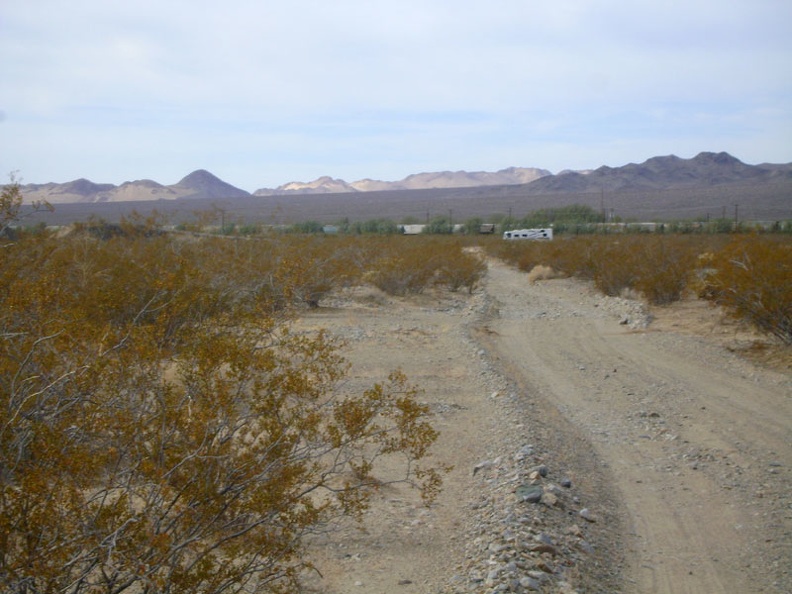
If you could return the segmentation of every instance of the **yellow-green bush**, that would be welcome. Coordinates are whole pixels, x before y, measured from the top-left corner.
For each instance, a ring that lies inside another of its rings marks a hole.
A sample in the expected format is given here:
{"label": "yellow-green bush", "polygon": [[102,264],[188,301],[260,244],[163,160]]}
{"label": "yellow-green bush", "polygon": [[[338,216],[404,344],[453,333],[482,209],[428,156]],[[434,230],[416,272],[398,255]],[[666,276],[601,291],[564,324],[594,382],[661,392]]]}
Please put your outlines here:
{"label": "yellow-green bush", "polygon": [[787,344],[792,344],[792,241],[782,236],[749,235],[736,238],[731,243],[707,258],[710,272],[705,279],[704,296],[725,307],[737,317],[746,319],[760,329],[777,337]]}
{"label": "yellow-green bush", "polygon": [[585,268],[577,273],[591,278],[599,289],[609,295],[618,295],[627,289],[639,291],[650,303],[658,305],[667,304],[680,299],[688,284],[699,249],[689,238],[654,235],[648,236],[628,235],[616,238],[607,236],[593,238],[588,241]]}
{"label": "yellow-green bush", "polygon": [[367,269],[364,275],[364,281],[391,295],[401,295],[422,293],[429,285],[437,270],[435,261],[419,246],[423,244],[418,238],[391,237],[376,242],[377,252],[367,264]]}
{"label": "yellow-green bush", "polygon": [[637,272],[633,287],[643,294],[650,303],[660,305],[671,303],[679,300],[683,295],[690,282],[700,248],[696,242],[661,235],[651,237],[636,250],[637,254],[636,263]]}
{"label": "yellow-green bush", "polygon": [[663,304],[678,300],[687,286],[701,242],[698,238],[657,235],[612,235],[592,236],[560,238],[551,242],[502,242],[508,246],[498,248],[495,253],[500,254],[524,271],[529,271],[538,265],[548,266],[557,272],[571,276],[592,280],[597,288],[605,294],[615,296],[628,289],[640,291],[650,303]]}
{"label": "yellow-green bush", "polygon": [[0,250],[0,567],[4,592],[155,592],[192,593],[299,591],[298,574],[304,566],[304,535],[343,515],[359,516],[381,484],[374,474],[379,457],[391,455],[404,463],[397,481],[415,485],[429,501],[438,493],[442,468],[420,466],[437,434],[428,421],[429,410],[418,402],[419,393],[398,371],[357,395],[335,389],[348,370],[335,342],[324,334],[306,335],[289,332],[288,309],[297,302],[309,301],[339,279],[340,252],[329,242],[253,240],[132,235],[122,229],[116,234],[79,233],[59,239],[43,234],[5,243]]}
{"label": "yellow-green bush", "polygon": [[469,294],[475,290],[486,274],[487,268],[486,261],[476,252],[458,250],[447,254],[440,264],[437,275],[437,282],[453,292],[465,288]]}
{"label": "yellow-green bush", "polygon": [[719,235],[642,234],[638,235],[612,235],[559,238],[551,242],[492,241],[485,244],[489,253],[527,271],[538,265],[548,266],[559,272],[593,281],[597,288],[607,295],[619,295],[626,289],[638,291],[652,304],[663,305],[679,300],[687,290],[722,305],[738,317],[746,319],[762,330],[776,336],[789,345],[792,339],[792,240],[784,235],[747,234],[734,237]]}
{"label": "yellow-green bush", "polygon": [[516,267],[523,272],[530,272],[536,265],[558,266],[558,252],[563,249],[563,242],[558,240],[554,243],[535,241],[503,240],[499,238],[493,238],[485,242],[484,246],[488,255],[499,259]]}
{"label": "yellow-green bush", "polygon": [[366,271],[362,279],[383,291],[393,295],[418,294],[433,286],[443,286],[454,292],[465,287],[470,293],[476,288],[486,273],[486,262],[475,253],[466,250],[463,242],[449,237],[417,236],[393,236],[384,238],[360,238],[356,241],[366,244],[367,254]]}

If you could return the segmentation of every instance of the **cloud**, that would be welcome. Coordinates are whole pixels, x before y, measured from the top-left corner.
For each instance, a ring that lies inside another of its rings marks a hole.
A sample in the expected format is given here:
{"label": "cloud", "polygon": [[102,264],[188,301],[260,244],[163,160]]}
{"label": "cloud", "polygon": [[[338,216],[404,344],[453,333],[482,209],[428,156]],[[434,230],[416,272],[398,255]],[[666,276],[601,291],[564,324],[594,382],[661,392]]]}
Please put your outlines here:
{"label": "cloud", "polygon": [[179,0],[121,3],[96,0],[7,0],[0,10],[0,55],[14,57],[1,62],[3,133],[15,137],[14,149],[0,147],[0,167],[23,169],[25,177],[90,176],[117,182],[135,176],[175,178],[198,166],[239,176],[227,180],[249,189],[314,175],[395,178],[422,170],[517,165],[559,168],[615,164],[633,149],[632,161],[666,151],[733,150],[740,159],[789,160],[792,34],[792,4],[772,0],[694,1],[675,3],[569,0],[565,2],[410,0],[399,2],[293,0],[289,2]]}

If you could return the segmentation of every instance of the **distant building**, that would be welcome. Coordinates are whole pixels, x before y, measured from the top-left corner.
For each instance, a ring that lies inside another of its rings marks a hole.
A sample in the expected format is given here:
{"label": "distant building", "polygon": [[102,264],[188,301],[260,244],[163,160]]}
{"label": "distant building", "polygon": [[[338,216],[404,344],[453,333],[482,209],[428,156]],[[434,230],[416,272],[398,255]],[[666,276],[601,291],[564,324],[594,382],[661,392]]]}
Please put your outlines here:
{"label": "distant building", "polygon": [[493,234],[495,233],[496,225],[494,224],[481,224],[479,228],[479,233],[482,234]]}
{"label": "distant building", "polygon": [[403,234],[408,235],[415,235],[423,233],[423,232],[427,225],[423,224],[406,224],[400,226]]}

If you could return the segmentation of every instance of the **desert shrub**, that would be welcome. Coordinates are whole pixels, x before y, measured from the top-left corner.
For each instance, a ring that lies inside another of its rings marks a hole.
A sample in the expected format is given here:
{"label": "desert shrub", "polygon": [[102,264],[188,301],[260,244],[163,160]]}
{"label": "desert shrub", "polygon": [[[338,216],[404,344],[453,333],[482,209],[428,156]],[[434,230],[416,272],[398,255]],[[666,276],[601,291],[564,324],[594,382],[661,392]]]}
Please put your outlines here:
{"label": "desert shrub", "polygon": [[590,278],[598,289],[606,295],[618,296],[626,289],[633,288],[638,271],[637,253],[624,244],[625,237],[614,240],[606,237],[596,237],[587,242],[588,248],[584,262],[577,274],[586,278]]}
{"label": "desert shrub", "polygon": [[549,245],[539,245],[540,253],[535,260],[564,273],[593,281],[596,287],[606,295],[616,296],[627,290],[633,289],[641,292],[650,303],[657,304],[669,303],[679,299],[688,284],[697,248],[675,236],[655,235],[619,235],[615,236],[588,236],[556,241]]}
{"label": "desert shrub", "polygon": [[[514,265],[523,272],[527,272],[546,261],[548,256],[546,249],[537,242],[524,242],[512,249],[511,257]],[[522,242],[512,242],[515,244],[519,244]]]}
{"label": "desert shrub", "polygon": [[392,295],[418,294],[433,286],[443,286],[454,292],[465,287],[470,293],[476,288],[486,273],[486,263],[477,253],[467,250],[465,242],[458,238],[427,235],[418,236],[399,236],[383,238],[369,238],[365,241],[366,259],[363,280]]}
{"label": "desert shrub", "polygon": [[421,294],[429,287],[441,285],[454,292],[464,288],[471,292],[477,287],[486,272],[486,262],[476,253],[467,249],[465,238],[424,235],[408,236],[384,234],[374,235],[313,236],[288,234],[280,237],[273,244],[273,255],[284,277],[275,284],[289,292],[282,299],[291,302],[297,301],[315,305],[320,298],[335,288],[363,282],[371,284],[392,295]]}
{"label": "desert shrub", "polygon": [[628,290],[638,290],[652,304],[666,304],[680,299],[690,281],[698,254],[705,250],[704,242],[701,238],[679,235],[621,234],[617,235],[590,235],[557,239],[551,242],[533,242],[503,241],[490,251],[526,272],[530,272],[538,266],[550,267],[559,274],[573,276],[592,281],[598,289],[606,295],[617,296]]}
{"label": "desert shrub", "polygon": [[465,234],[467,235],[474,236],[479,234],[481,227],[484,222],[483,218],[477,217],[472,217],[465,220],[463,228]]}
{"label": "desert shrub", "polygon": [[364,280],[386,293],[392,295],[405,295],[409,293],[422,293],[425,289],[433,272],[423,267],[417,268],[411,264],[409,259],[395,256],[383,257],[376,261],[374,269],[369,272],[364,276]]}
{"label": "desert shrub", "polygon": [[517,227],[526,228],[546,227],[552,224],[557,230],[562,228],[565,229],[575,225],[595,223],[600,223],[604,221],[604,217],[602,213],[586,205],[570,205],[564,207],[541,209],[532,212],[525,216],[517,225]]}
{"label": "desert shrub", "polygon": [[349,283],[351,279],[357,277],[359,273],[348,259],[344,240],[334,236],[298,236],[285,236],[275,243],[277,267],[276,284],[283,292],[283,300],[290,302],[297,302],[313,307],[318,306],[320,300],[336,287]]}
{"label": "desert shrub", "polygon": [[704,278],[705,288],[702,292],[703,296],[727,308],[734,316],[747,320],[763,331],[775,336],[787,344],[792,344],[792,255],[792,242],[782,236],[747,235],[736,239],[719,251],[712,253],[707,259],[710,273]]}
{"label": "desert shrub", "polygon": [[505,241],[496,235],[495,237],[485,238],[481,238],[481,245],[488,256],[499,259],[504,262],[513,265],[515,262],[515,255],[518,247],[517,242],[513,242]]}
{"label": "desert shrub", "polygon": [[463,249],[460,244],[451,245],[440,254],[434,256],[439,259],[436,280],[437,284],[445,286],[454,293],[464,287],[470,295],[475,290],[486,274],[487,268],[486,262],[478,252]]}
{"label": "desert shrub", "polygon": [[317,221],[312,221],[308,220],[294,224],[286,230],[292,233],[308,234],[315,233],[313,234],[323,233],[324,225]]}
{"label": "desert shrub", "polygon": [[427,248],[428,242],[415,237],[393,237],[390,241],[378,242],[379,252],[370,263],[369,269],[363,279],[390,295],[401,295],[421,293],[429,286],[437,270],[437,263],[432,257],[431,250]]}
{"label": "desert shrub", "polygon": [[748,320],[761,329],[789,343],[792,324],[792,245],[784,234],[757,234],[729,235],[704,233],[686,234],[652,234],[569,237],[548,242],[524,242],[495,240],[484,243],[487,253],[529,272],[539,266],[548,266],[559,273],[593,281],[598,289],[607,295],[619,295],[626,290],[637,290],[651,303],[661,305],[675,302],[688,290],[724,306],[737,316]]}
{"label": "desert shrub", "polygon": [[423,233],[428,234],[442,235],[445,234],[451,234],[453,224],[450,218],[442,216],[439,216],[432,218],[424,228]]}
{"label": "desert shrub", "polygon": [[543,248],[547,246],[540,245],[540,242],[528,241],[506,241],[496,237],[495,241],[488,241],[485,245],[488,254],[518,268],[520,271],[529,271],[542,262],[545,255]]}
{"label": "desert shrub", "polygon": [[371,219],[364,221],[358,221],[350,223],[343,228],[345,232],[361,235],[362,234],[389,235],[395,234],[399,232],[399,227],[394,221],[387,219]]}
{"label": "desert shrub", "polygon": [[305,536],[341,514],[359,516],[381,481],[374,475],[381,456],[401,458],[404,472],[393,480],[412,483],[430,500],[439,489],[439,469],[420,466],[437,435],[427,420],[428,410],[417,402],[418,391],[398,372],[360,393],[340,393],[337,388],[347,369],[337,343],[321,333],[308,335],[290,332],[286,283],[301,285],[289,278],[282,244],[217,237],[195,239],[118,235],[100,239],[88,232],[60,239],[32,235],[0,249],[0,579],[6,592],[240,592],[297,591]]}
{"label": "desert shrub", "polygon": [[642,293],[649,303],[660,305],[668,304],[680,300],[690,283],[699,249],[695,242],[686,241],[687,238],[679,236],[652,236],[639,244],[640,252],[637,258],[637,273],[633,287]]}
{"label": "desert shrub", "polygon": [[558,238],[551,242],[541,241],[499,241],[494,250],[491,248],[487,251],[493,256],[498,257],[515,266],[521,271],[530,273],[538,266],[553,268],[559,276],[578,276],[589,279],[593,277],[592,260],[597,252],[592,246],[592,239],[588,237]]}
{"label": "desert shrub", "polygon": [[13,173],[12,173],[8,184],[0,186],[0,241],[11,229],[13,225],[18,224],[27,217],[36,212],[47,210],[51,211],[55,209],[45,200],[35,201],[25,206],[19,181]]}
{"label": "desert shrub", "polygon": [[0,236],[2,236],[3,232],[13,224],[19,220],[23,202],[23,198],[21,188],[18,182],[12,176],[9,184],[5,185],[0,188]]}
{"label": "desert shrub", "polygon": [[601,236],[587,238],[584,242],[585,250],[575,274],[593,280],[598,289],[608,295],[619,295],[626,290],[638,290],[651,304],[662,305],[679,300],[687,287],[694,269],[694,263],[700,247],[689,238],[676,235],[645,235]]}
{"label": "desert shrub", "polygon": [[549,242],[538,242],[539,258],[542,265],[549,266],[563,276],[585,276],[591,265],[590,260],[592,252],[588,243],[588,238],[571,237]]}
{"label": "desert shrub", "polygon": [[546,266],[554,269],[559,276],[570,276],[575,275],[584,276],[588,270],[590,276],[590,264],[587,260],[590,256],[591,251],[588,243],[589,237],[576,238],[558,238],[552,241],[522,241],[512,240],[508,241],[497,238],[485,244],[487,252],[490,256],[498,258],[516,267],[523,272],[529,272],[538,266]]}
{"label": "desert shrub", "polygon": [[262,226],[255,224],[242,224],[237,227],[238,234],[245,236],[261,234],[262,230]]}

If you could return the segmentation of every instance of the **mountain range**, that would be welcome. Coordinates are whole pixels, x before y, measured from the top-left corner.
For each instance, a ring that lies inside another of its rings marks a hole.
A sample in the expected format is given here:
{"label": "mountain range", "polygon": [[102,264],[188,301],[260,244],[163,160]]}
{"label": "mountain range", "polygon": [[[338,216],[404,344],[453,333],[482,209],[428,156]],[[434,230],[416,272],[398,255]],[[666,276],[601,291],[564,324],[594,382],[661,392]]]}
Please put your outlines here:
{"label": "mountain range", "polygon": [[595,170],[579,171],[564,171],[554,175],[547,169],[512,167],[493,172],[450,171],[415,174],[394,182],[365,179],[350,183],[326,175],[311,182],[291,182],[273,189],[262,188],[251,194],[222,180],[205,170],[194,171],[173,185],[164,185],[149,179],[126,182],[119,186],[95,183],[86,179],[80,179],[65,183],[27,184],[20,187],[26,200],[46,200],[52,204],[67,203],[95,203],[173,200],[223,199],[313,194],[339,194],[413,190],[467,188],[490,186],[520,186],[526,195],[631,192],[707,187],[737,183],[762,183],[792,180],[792,163],[749,165],[726,153],[703,152],[689,160],[672,155],[653,157],[640,164],[631,163],[620,167],[603,166]]}
{"label": "mountain range", "polygon": [[459,171],[449,171],[413,174],[399,181],[392,182],[369,179],[364,179],[349,183],[343,180],[324,176],[310,182],[291,182],[273,189],[263,188],[255,191],[254,195],[262,196],[317,193],[334,193],[429,189],[528,184],[542,177],[552,175],[548,169],[511,167],[495,172],[479,171],[475,172]]}
{"label": "mountain range", "polygon": [[25,200],[47,200],[50,204],[74,203],[139,202],[143,201],[162,200],[249,197],[249,193],[221,180],[206,170],[198,170],[191,173],[173,185],[164,185],[149,179],[126,182],[118,186],[111,184],[97,184],[83,178],[66,183],[26,184],[21,187]]}

